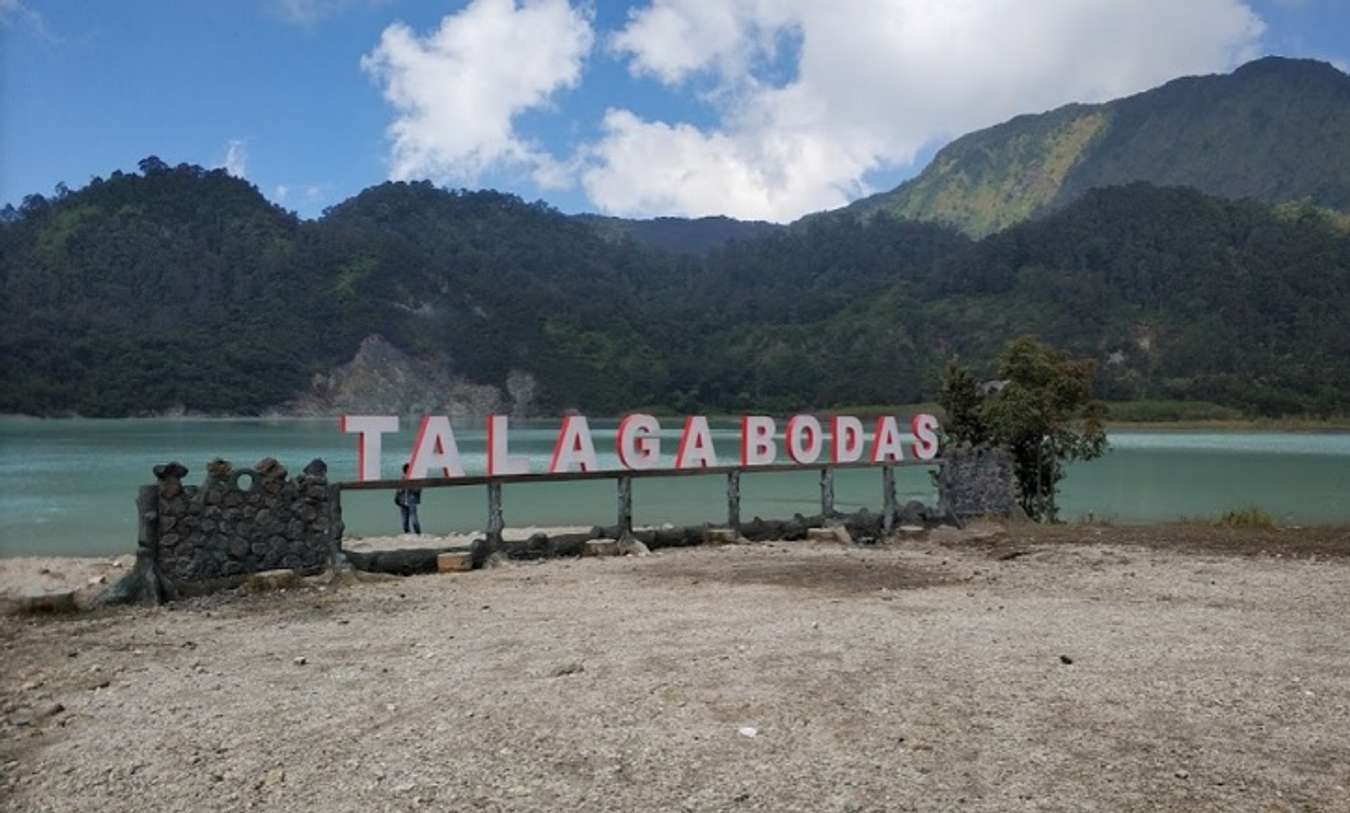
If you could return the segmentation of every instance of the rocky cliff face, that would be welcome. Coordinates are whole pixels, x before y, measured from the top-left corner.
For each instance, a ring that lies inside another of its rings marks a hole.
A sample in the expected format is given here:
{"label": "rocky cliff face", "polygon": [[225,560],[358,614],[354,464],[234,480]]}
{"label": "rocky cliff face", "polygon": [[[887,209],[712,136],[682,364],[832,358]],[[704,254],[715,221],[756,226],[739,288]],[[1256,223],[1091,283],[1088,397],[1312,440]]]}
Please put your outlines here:
{"label": "rocky cliff face", "polygon": [[367,414],[424,415],[447,415],[454,421],[473,421],[492,413],[508,413],[517,418],[529,417],[536,388],[535,378],[527,372],[512,371],[506,381],[505,392],[499,387],[471,382],[453,374],[447,365],[440,362],[413,358],[376,334],[365,338],[351,361],[325,374],[315,374],[309,390],[287,405],[285,412],[300,415]]}

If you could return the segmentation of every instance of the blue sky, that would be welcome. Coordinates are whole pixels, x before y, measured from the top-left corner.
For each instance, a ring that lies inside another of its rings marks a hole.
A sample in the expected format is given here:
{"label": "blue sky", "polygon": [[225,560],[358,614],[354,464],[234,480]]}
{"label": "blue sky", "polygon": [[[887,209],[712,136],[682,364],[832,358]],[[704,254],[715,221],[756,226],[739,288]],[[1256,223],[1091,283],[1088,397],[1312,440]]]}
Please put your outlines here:
{"label": "blue sky", "polygon": [[1071,101],[1096,101],[1147,88],[1176,75],[1227,70],[1249,58],[1270,53],[1350,60],[1350,4],[1339,0],[1131,0],[1047,0],[1041,4],[998,0],[847,0],[588,2],[549,0],[414,2],[410,0],[244,0],[228,3],[148,2],[91,3],[0,0],[0,202],[16,203],[30,192],[49,193],[59,180],[74,188],[153,154],[168,162],[231,167],[271,198],[307,217],[385,178],[428,178],[449,186],[492,186],[571,211],[603,211],[632,216],[723,213],[783,221],[887,188],[918,171],[942,143],[971,129]]}

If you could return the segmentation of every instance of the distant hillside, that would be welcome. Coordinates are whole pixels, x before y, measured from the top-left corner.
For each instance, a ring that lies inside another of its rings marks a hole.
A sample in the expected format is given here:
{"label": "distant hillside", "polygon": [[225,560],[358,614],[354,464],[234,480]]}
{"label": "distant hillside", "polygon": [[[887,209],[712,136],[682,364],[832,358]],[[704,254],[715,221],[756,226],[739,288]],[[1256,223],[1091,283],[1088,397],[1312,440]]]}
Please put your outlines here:
{"label": "distant hillside", "polygon": [[1274,209],[1261,204],[1212,198],[1190,189],[1134,185],[1093,190],[1064,208],[985,239],[933,266],[930,298],[922,317],[926,334],[976,362],[992,357],[1006,336],[1026,332],[1098,361],[1100,392],[1114,400],[1165,398],[1214,401],[1262,414],[1343,413],[1350,403],[1350,273],[1350,234],[1337,219],[1309,206]]}
{"label": "distant hillside", "polygon": [[687,218],[664,217],[649,219],[629,219],[590,214],[580,214],[573,217],[592,226],[605,238],[615,240],[630,238],[645,246],[682,254],[701,254],[734,240],[752,240],[772,234],[785,228],[778,224],[762,221],[743,221],[723,216],[713,216],[693,219]]}
{"label": "distant hillside", "polygon": [[889,192],[854,202],[846,211],[951,224],[976,237],[986,235],[1076,200],[1088,189],[1144,181],[1159,185],[1186,186],[1229,199],[1251,198],[1270,203],[1305,201],[1329,209],[1350,211],[1350,77],[1323,62],[1270,57],[1246,64],[1231,74],[1177,79],[1158,88],[1104,104],[1067,106],[1044,114],[1019,116],[1005,123],[958,138],[942,150],[920,175]]}
{"label": "distant hillside", "polygon": [[1098,361],[1101,392],[1112,398],[1202,399],[1263,414],[1347,414],[1350,405],[1350,230],[1310,204],[1273,207],[1143,184],[1092,190],[1064,207],[976,242],[944,226],[888,218],[828,217],[688,255],[602,237],[593,224],[502,193],[443,190],[426,183],[381,183],[305,222],[267,202],[256,188],[221,171],[146,159],[141,174],[122,174],[0,212],[0,413],[128,415],[173,411],[240,414],[385,410],[456,415],[460,421],[493,410],[552,415],[573,406],[600,415],[646,406],[680,412],[819,409],[856,404],[909,403],[934,397],[942,364],[954,354],[986,374],[1004,341],[1028,332]]}

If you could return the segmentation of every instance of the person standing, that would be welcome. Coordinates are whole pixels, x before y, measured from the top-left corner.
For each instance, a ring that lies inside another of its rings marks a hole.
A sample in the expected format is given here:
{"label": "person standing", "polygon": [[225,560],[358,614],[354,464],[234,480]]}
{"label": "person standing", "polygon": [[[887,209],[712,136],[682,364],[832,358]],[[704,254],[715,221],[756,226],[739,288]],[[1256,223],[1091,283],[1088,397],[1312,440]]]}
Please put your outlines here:
{"label": "person standing", "polygon": [[[418,514],[418,506],[420,505],[421,489],[404,488],[396,491],[394,499],[395,504],[399,506],[401,512],[403,532],[421,534],[420,522]],[[409,464],[403,464],[402,471],[406,480],[409,469]]]}

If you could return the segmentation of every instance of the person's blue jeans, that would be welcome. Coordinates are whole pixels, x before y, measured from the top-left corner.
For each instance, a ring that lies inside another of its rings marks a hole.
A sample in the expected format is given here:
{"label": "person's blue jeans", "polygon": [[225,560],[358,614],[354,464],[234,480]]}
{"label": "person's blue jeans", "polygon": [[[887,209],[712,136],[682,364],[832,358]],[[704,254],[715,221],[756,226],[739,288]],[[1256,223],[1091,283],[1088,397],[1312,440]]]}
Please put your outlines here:
{"label": "person's blue jeans", "polygon": [[418,506],[414,504],[412,505],[401,505],[402,524],[404,533],[414,533],[421,534],[420,522],[418,515]]}

